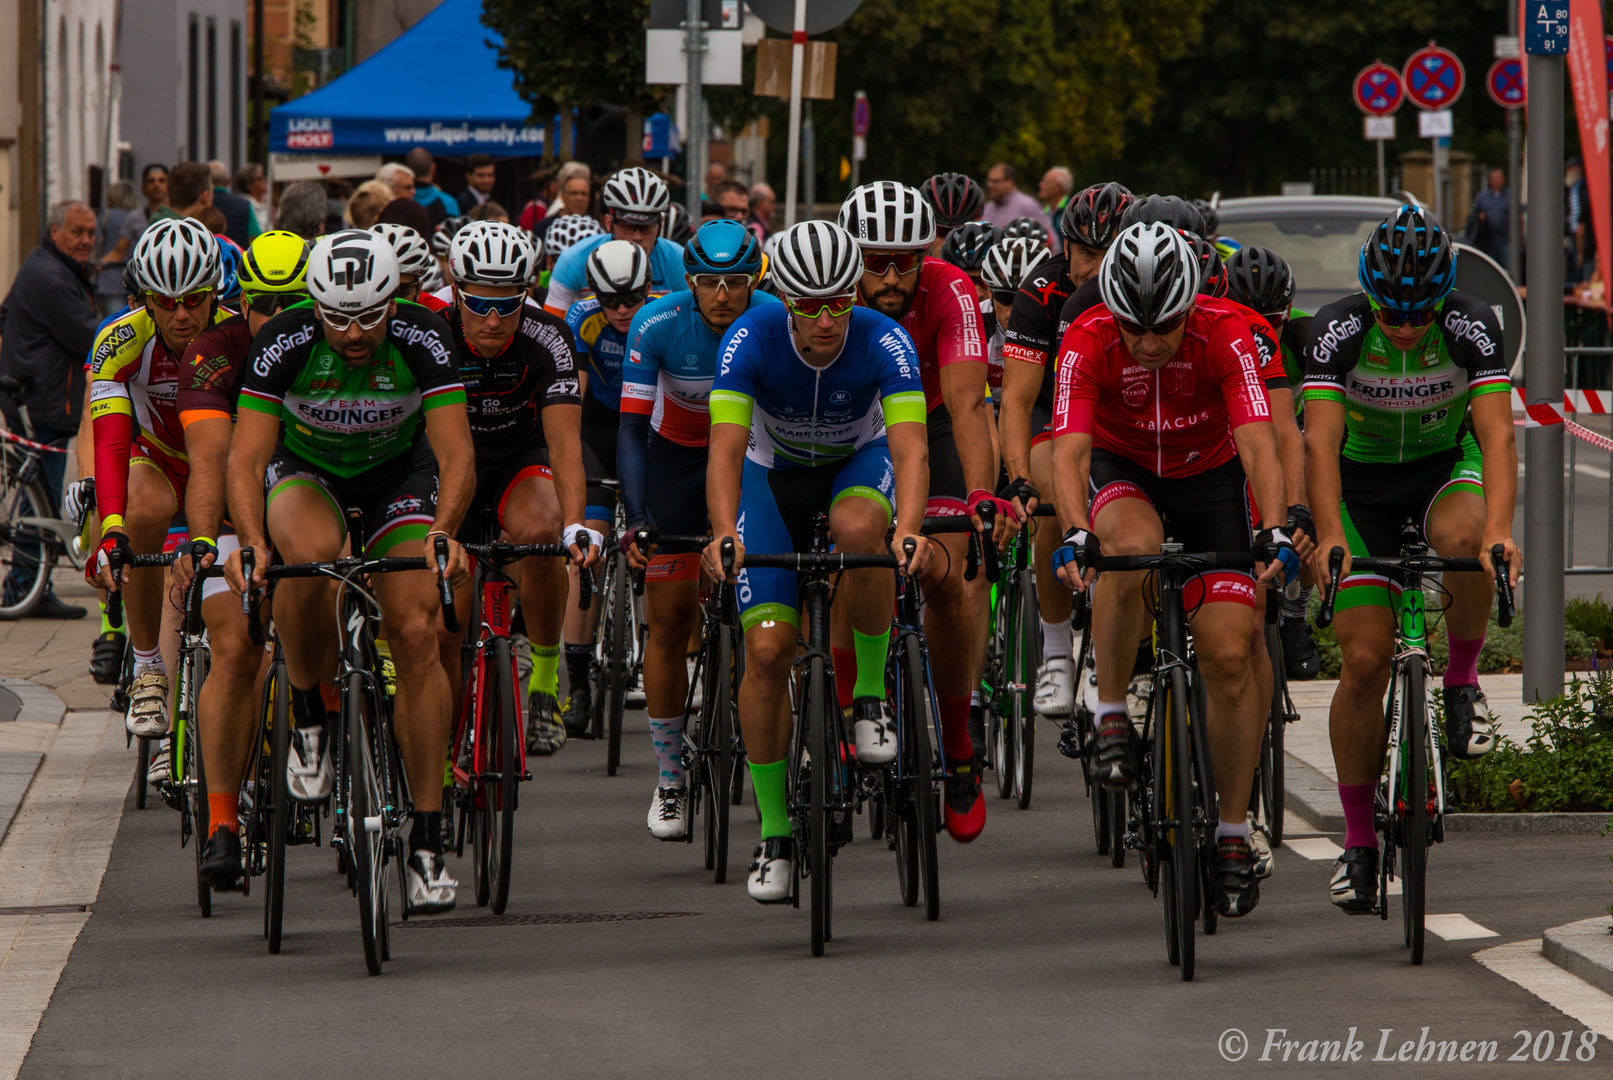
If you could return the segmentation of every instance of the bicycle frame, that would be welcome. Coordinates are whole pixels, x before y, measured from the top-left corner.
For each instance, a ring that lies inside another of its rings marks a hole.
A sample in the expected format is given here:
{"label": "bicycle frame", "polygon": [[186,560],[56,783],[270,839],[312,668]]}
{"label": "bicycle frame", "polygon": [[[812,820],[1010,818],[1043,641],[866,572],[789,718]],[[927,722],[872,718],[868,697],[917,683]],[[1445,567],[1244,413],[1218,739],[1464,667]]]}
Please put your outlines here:
{"label": "bicycle frame", "polygon": [[[1404,818],[1406,799],[1412,797],[1427,797],[1425,777],[1419,792],[1415,777],[1410,776],[1410,754],[1404,752],[1404,736],[1399,688],[1405,677],[1405,668],[1411,658],[1418,657],[1428,664],[1426,610],[1420,572],[1401,591],[1396,610],[1396,643],[1385,711],[1385,724],[1388,734],[1389,778],[1400,797],[1391,801],[1390,810],[1397,818]],[[1445,805],[1442,741],[1433,725],[1428,726],[1430,757],[1427,764],[1435,785],[1434,798],[1429,806],[1430,828],[1437,831]],[[1380,906],[1385,899],[1380,895]]]}
{"label": "bicycle frame", "polygon": [[[465,746],[465,739],[470,738],[470,758],[464,765],[456,752],[452,765],[455,785],[475,790],[477,800],[484,797],[479,785],[489,780],[501,781],[502,777],[488,772],[482,730],[487,721],[488,701],[485,692],[488,666],[492,661],[492,646],[495,639],[508,640],[511,628],[515,587],[513,580],[499,568],[485,560],[473,558],[476,587],[473,596],[472,621],[480,630],[474,644],[467,640],[463,648],[471,657],[463,691],[460,718],[453,744],[456,751]],[[516,771],[523,781],[529,780],[524,738],[516,740]],[[522,694],[515,693],[517,731],[522,730]],[[518,684],[515,660],[512,652],[508,676],[513,687]]]}

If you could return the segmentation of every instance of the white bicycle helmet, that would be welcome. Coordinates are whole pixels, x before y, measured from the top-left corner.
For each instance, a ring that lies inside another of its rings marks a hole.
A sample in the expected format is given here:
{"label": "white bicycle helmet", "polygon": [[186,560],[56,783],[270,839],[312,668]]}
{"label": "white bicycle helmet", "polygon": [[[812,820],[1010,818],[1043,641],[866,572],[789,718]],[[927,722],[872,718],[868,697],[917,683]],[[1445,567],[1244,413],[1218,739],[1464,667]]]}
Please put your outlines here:
{"label": "white bicycle helmet", "polygon": [[132,257],[138,279],[145,290],[169,297],[178,297],[203,288],[217,286],[220,272],[219,246],[213,235],[198,221],[189,218],[160,220],[147,227],[140,237]]}
{"label": "white bicycle helmet", "polygon": [[1098,273],[1101,294],[1105,304],[1115,316],[1146,327],[1173,319],[1191,308],[1200,282],[1199,260],[1191,244],[1180,231],[1162,222],[1140,222],[1125,229],[1107,251]]}
{"label": "white bicycle helmet", "polygon": [[999,240],[987,250],[981,269],[981,279],[992,292],[1017,292],[1021,284],[1034,268],[1053,257],[1047,247],[1029,236]]}
{"label": "white bicycle helmet", "polygon": [[537,264],[531,239],[523,229],[505,222],[475,221],[465,226],[454,235],[449,252],[450,273],[457,283],[526,286],[535,274]]}
{"label": "white bicycle helmet", "polygon": [[784,295],[795,298],[815,298],[849,294],[862,274],[862,256],[859,244],[845,228],[827,221],[815,220],[799,223],[782,233],[770,264],[770,274]]}
{"label": "white bicycle helmet", "polygon": [[662,222],[670,201],[670,192],[662,179],[644,168],[630,167],[619,171],[604,182],[601,198],[614,219],[633,224],[653,224]]}
{"label": "white bicycle helmet", "polygon": [[934,210],[917,189],[892,181],[879,181],[857,187],[844,201],[838,215],[838,223],[864,247],[893,250],[926,250],[934,240],[936,231]]}
{"label": "white bicycle helmet", "polygon": [[400,280],[397,256],[385,238],[370,231],[348,229],[321,237],[315,244],[309,257],[306,279],[309,293],[318,304],[333,311],[345,313],[363,312],[388,302],[397,291]]}
{"label": "white bicycle helmet", "polygon": [[590,237],[604,234],[604,228],[591,216],[566,214],[556,217],[545,233],[543,243],[548,253],[558,257],[573,245]]}
{"label": "white bicycle helmet", "polygon": [[373,225],[370,230],[386,239],[396,255],[400,274],[413,275],[418,279],[425,273],[428,266],[436,262],[425,238],[408,226],[392,223]]}
{"label": "white bicycle helmet", "polygon": [[589,284],[597,295],[611,295],[647,290],[650,280],[650,268],[648,259],[639,243],[622,240],[610,240],[594,248],[587,256],[586,273]]}
{"label": "white bicycle helmet", "polygon": [[437,259],[433,258],[421,275],[419,282],[421,294],[434,293],[440,290],[446,285]]}

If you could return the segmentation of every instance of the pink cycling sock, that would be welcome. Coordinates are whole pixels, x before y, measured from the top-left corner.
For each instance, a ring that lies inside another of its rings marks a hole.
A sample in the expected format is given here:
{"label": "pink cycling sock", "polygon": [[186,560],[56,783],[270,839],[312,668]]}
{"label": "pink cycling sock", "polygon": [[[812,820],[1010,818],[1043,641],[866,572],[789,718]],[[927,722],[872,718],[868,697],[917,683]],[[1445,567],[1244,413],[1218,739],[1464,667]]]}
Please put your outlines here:
{"label": "pink cycling sock", "polygon": [[1337,787],[1346,823],[1345,848],[1358,847],[1379,848],[1379,840],[1374,828],[1373,812],[1376,784],[1358,784],[1352,785],[1339,783]]}
{"label": "pink cycling sock", "polygon": [[960,697],[938,696],[943,742],[943,751],[947,762],[969,762],[974,754],[968,728],[969,697],[965,695]]}
{"label": "pink cycling sock", "polygon": [[1459,638],[1455,634],[1448,633],[1449,661],[1443,676],[1443,685],[1448,688],[1459,686],[1474,686],[1478,685],[1477,661],[1485,639],[1483,634],[1471,641]]}

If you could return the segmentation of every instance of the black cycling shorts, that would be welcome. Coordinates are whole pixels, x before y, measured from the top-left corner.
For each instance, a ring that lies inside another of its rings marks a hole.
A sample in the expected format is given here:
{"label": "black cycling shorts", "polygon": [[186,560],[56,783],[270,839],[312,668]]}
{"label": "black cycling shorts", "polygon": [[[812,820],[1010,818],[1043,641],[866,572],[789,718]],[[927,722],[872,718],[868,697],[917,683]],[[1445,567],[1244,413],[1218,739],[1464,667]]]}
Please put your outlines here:
{"label": "black cycling shorts", "polygon": [[533,475],[552,480],[548,451],[545,443],[535,441],[496,461],[479,457],[477,461],[477,485],[470,509],[461,527],[459,539],[463,542],[478,543],[495,541],[504,526],[506,505],[515,488]]}
{"label": "black cycling shorts", "polygon": [[266,502],[271,503],[278,494],[294,486],[311,486],[325,496],[345,530],[348,508],[359,510],[366,554],[381,558],[403,541],[423,540],[434,521],[437,504],[438,480],[436,459],[428,444],[422,441],[414,450],[352,477],[340,477],[319,468],[281,446],[276,449],[265,476]]}
{"label": "black cycling shorts", "polygon": [[[708,448],[684,446],[673,442],[654,432],[648,438],[645,492],[645,507],[650,521],[661,534],[703,537],[709,534],[705,484]],[[687,554],[699,552],[703,545],[670,543],[663,541],[658,550],[664,554]]]}
{"label": "black cycling shorts", "polygon": [[968,512],[966,502],[969,492],[965,482],[961,460],[957,452],[950,412],[944,404],[939,404],[927,414],[927,427],[929,474],[929,486],[926,516],[943,516],[962,515]]}
{"label": "black cycling shorts", "polygon": [[617,500],[617,491],[591,482],[598,479],[618,479],[617,450],[620,413],[596,401],[591,394],[584,397],[581,424],[582,457],[586,477],[590,482],[586,492],[586,519],[611,522]]}

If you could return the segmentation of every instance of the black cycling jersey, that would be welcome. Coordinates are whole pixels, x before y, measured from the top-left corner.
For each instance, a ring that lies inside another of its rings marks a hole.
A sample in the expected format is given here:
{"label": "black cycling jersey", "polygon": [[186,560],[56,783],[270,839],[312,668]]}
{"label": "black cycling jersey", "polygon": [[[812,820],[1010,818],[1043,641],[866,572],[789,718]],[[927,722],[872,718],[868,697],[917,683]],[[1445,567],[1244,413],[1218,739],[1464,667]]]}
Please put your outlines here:
{"label": "black cycling jersey", "polygon": [[523,310],[520,327],[502,353],[492,357],[481,357],[466,343],[459,309],[456,304],[449,321],[461,361],[460,375],[465,387],[470,424],[478,462],[497,462],[534,446],[546,446],[540,411],[550,405],[581,405],[571,335],[564,321],[528,300]]}
{"label": "black cycling jersey", "polygon": [[1067,274],[1067,259],[1060,254],[1035,267],[1033,275],[1022,282],[1004,331],[1003,359],[1042,364],[1045,370],[1038,402],[1051,407],[1054,363],[1061,338],[1059,331],[1060,314],[1065,302],[1075,289]]}

